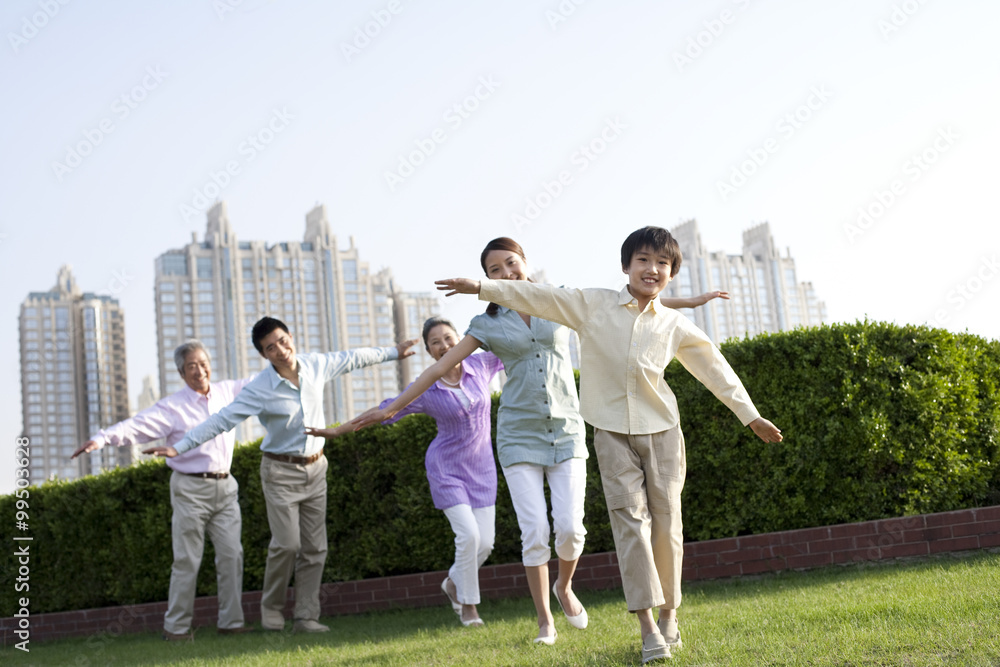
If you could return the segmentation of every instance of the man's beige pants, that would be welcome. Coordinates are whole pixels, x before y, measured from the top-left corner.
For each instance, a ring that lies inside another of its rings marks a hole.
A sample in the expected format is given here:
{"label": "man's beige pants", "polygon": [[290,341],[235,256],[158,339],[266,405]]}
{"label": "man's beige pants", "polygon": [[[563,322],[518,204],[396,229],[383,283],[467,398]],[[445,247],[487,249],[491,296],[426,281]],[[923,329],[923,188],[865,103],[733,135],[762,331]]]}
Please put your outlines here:
{"label": "man's beige pants", "polygon": [[294,619],[299,620],[317,620],[320,615],[320,587],[328,548],[326,525],[328,459],[324,456],[309,465],[290,464],[262,457],[260,472],[271,535],[265,571],[261,603],[262,620],[269,623],[282,622],[287,590],[293,574],[295,582],[295,598]]}
{"label": "man's beige pants", "polygon": [[681,513],[681,494],[686,472],[685,446],[681,430],[679,426],[672,429],[654,434],[630,435],[595,429],[594,441],[628,608],[631,612],[663,606],[673,610],[681,604],[681,578],[683,555],[683,539]]}
{"label": "man's beige pants", "polygon": [[243,553],[241,542],[241,514],[238,502],[238,484],[232,476],[222,479],[204,479],[173,472],[170,481],[170,492],[173,511],[172,520],[173,563],[168,594],[168,608],[164,618],[164,631],[182,635],[191,629],[198,571],[201,563],[206,530],[211,540],[215,551],[218,594],[218,627],[225,629],[241,627],[244,623],[242,604]]}

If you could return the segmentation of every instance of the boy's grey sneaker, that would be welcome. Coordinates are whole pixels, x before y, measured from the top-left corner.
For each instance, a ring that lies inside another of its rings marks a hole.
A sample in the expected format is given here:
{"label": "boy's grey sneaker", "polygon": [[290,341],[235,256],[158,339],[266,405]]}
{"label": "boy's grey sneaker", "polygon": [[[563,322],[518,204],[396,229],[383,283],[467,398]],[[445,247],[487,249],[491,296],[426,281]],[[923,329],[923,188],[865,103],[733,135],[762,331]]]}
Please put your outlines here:
{"label": "boy's grey sneaker", "polygon": [[670,647],[667,644],[663,636],[660,632],[656,631],[651,633],[643,640],[642,653],[642,664],[646,664],[653,661],[667,659],[671,657]]}
{"label": "boy's grey sneaker", "polygon": [[664,616],[661,616],[657,623],[658,629],[663,636],[666,642],[671,649],[678,649],[682,647],[682,642],[676,618],[667,620]]}

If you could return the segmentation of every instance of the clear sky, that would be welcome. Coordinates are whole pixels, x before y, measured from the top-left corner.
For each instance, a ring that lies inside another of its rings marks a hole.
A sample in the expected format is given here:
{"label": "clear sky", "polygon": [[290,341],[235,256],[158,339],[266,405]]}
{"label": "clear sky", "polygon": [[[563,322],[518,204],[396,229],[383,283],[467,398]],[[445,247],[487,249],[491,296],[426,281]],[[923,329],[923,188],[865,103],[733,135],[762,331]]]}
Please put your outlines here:
{"label": "clear sky", "polygon": [[[530,265],[556,284],[617,287],[624,283],[616,258],[626,233],[647,223],[668,227],[695,217],[708,249],[739,253],[744,229],[768,220],[778,247],[792,250],[800,280],[812,281],[833,322],[870,319],[941,326],[1000,339],[1000,242],[996,198],[1000,149],[1000,4],[986,0],[951,3],[916,0],[719,0],[715,2],[569,0],[541,2],[180,0],[168,3],[7,0],[0,7],[3,122],[0,126],[0,256],[5,288],[0,295],[0,346],[11,352],[0,368],[0,455],[10,461],[21,424],[17,317],[26,293],[50,289],[60,265],[71,264],[81,289],[117,296],[125,307],[129,389],[133,403],[144,375],[156,375],[153,258],[204,234],[206,202],[225,198],[239,239],[301,240],[307,211],[320,201],[328,207],[334,232],[345,246],[351,236],[373,268],[388,266],[406,291],[432,290],[434,278],[481,275],[477,259],[486,240],[508,234],[523,244]],[[456,296],[443,309],[462,328],[479,304]],[[13,465],[0,465],[0,493],[13,489]]]}

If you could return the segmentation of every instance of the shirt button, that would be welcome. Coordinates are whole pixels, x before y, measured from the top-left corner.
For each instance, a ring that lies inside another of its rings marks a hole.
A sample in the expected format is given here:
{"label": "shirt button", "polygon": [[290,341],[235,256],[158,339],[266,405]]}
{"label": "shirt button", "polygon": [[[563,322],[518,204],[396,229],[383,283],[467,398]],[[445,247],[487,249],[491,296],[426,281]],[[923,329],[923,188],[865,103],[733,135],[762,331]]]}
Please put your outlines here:
{"label": "shirt button", "polygon": [[546,415],[546,419],[549,419],[550,421],[551,417],[549,414],[547,417]]}
{"label": "shirt button", "polygon": [[538,353],[536,353],[536,358],[540,358],[540,354]]}
{"label": "shirt button", "polygon": [[539,369],[539,372],[543,372],[543,369]]}
{"label": "shirt button", "polygon": [[534,338],[531,339],[532,342],[536,342],[536,339]]}
{"label": "shirt button", "polygon": [[543,401],[544,404],[548,404],[548,403],[547,399]]}
{"label": "shirt button", "polygon": [[632,345],[633,347],[637,347],[637,343],[635,342],[633,342]]}

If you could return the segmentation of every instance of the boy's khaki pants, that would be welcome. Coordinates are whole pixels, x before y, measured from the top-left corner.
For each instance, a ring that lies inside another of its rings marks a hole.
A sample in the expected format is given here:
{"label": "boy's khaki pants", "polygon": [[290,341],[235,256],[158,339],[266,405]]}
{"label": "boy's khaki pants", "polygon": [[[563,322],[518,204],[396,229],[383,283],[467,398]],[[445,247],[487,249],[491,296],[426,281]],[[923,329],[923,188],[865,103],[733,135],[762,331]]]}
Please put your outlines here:
{"label": "boy's khaki pants", "polygon": [[681,514],[681,496],[686,470],[685,446],[681,429],[677,427],[654,434],[632,435],[595,429],[594,441],[628,608],[631,612],[663,606],[673,610],[681,604],[681,578],[683,555],[683,540]]}

